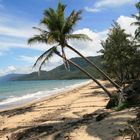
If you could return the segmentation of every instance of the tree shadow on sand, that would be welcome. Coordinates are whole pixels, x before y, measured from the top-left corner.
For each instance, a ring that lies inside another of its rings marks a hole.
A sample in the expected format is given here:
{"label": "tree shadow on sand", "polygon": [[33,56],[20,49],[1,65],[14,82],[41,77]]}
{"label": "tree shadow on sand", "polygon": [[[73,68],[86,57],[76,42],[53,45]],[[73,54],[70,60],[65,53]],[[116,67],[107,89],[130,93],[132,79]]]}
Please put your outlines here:
{"label": "tree shadow on sand", "polygon": [[27,128],[21,129],[17,131],[11,135],[10,140],[27,140],[25,139],[32,140],[37,140],[42,139],[46,140],[50,138],[52,140],[71,140],[72,138],[71,133],[78,129],[82,126],[85,126],[85,130],[84,130],[87,134],[88,135],[94,138],[98,138],[102,140],[110,140],[117,136],[120,128],[122,129],[125,127],[125,123],[126,121],[131,119],[131,114],[128,116],[122,117],[122,114],[126,113],[124,112],[126,111],[116,112],[115,112],[111,114],[106,118],[103,120],[99,122],[96,122],[96,116],[103,110],[98,110],[93,113],[89,114],[82,115],[84,116],[80,118],[61,118],[51,121],[51,120],[48,122],[43,122],[36,126],[30,126]]}
{"label": "tree shadow on sand", "polygon": [[0,116],[4,116],[11,117],[15,115],[18,115],[23,114],[27,112],[32,112],[33,110],[33,106],[29,106],[27,107],[17,108],[13,109],[0,112]]}

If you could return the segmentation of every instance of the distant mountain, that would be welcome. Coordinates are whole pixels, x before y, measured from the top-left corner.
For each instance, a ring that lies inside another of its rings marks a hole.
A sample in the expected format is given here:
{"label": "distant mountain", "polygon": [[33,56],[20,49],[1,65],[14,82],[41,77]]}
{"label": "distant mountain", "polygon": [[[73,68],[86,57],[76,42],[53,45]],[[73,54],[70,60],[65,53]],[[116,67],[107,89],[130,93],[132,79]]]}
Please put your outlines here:
{"label": "distant mountain", "polygon": [[16,77],[17,78],[23,76],[25,74],[10,74],[0,77],[0,82],[3,81],[9,81]]}
{"label": "distant mountain", "polygon": [[[18,80],[22,81],[29,80],[55,80],[72,79],[87,79],[88,77],[78,69],[74,66],[70,64],[70,71],[67,71],[64,66],[65,65],[61,65],[52,70],[48,71],[42,71],[40,75],[41,76],[38,76],[38,72],[35,72],[28,74],[20,76],[17,77],[17,76],[11,78],[11,80]],[[97,78],[101,78],[101,77],[95,68],[92,68],[91,65],[90,65],[84,60],[82,58],[76,57],[77,58],[72,58],[71,60],[79,65],[86,70],[92,74]],[[103,67],[101,56],[96,56],[94,57],[88,57],[88,59],[90,59],[92,61],[98,66],[103,69],[104,69],[104,65]]]}

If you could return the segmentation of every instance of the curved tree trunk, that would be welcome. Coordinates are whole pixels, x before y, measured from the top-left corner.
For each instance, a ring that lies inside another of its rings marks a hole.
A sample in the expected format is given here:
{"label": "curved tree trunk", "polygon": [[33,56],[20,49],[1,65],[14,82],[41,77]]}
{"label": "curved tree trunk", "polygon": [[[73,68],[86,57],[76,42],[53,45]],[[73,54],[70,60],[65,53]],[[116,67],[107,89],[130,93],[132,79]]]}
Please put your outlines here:
{"label": "curved tree trunk", "polygon": [[94,67],[108,80],[118,89],[120,89],[120,86],[112,80],[99,68],[92,62],[88,59],[85,57],[79,52],[75,49],[69,45],[67,44],[66,46],[70,49],[72,50],[80,56]]}
{"label": "curved tree trunk", "polygon": [[[111,94],[104,85],[103,85],[96,79],[90,74],[78,65],[72,61],[71,60],[67,60],[67,61],[75,66],[88,76],[90,78],[98,85],[105,91],[110,98],[112,97]],[[56,54],[62,58],[64,57],[58,52],[55,52]]]}
{"label": "curved tree trunk", "polygon": [[70,69],[69,66],[69,64],[68,64],[66,56],[64,51],[64,47],[61,47],[62,51],[63,60],[65,68],[68,70]]}

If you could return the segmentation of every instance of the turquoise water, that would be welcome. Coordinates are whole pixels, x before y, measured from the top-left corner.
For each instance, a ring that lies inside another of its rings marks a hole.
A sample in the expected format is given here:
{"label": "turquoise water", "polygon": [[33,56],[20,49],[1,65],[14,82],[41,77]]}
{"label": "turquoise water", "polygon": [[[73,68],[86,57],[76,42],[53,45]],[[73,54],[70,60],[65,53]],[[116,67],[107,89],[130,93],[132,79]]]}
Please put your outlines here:
{"label": "turquoise water", "polygon": [[34,100],[38,100],[44,97],[55,94],[59,92],[64,91],[64,90],[73,88],[82,84],[86,83],[89,80],[45,80],[43,81],[16,81],[0,82],[0,110],[2,109],[6,109],[10,107],[16,107],[23,104],[28,103]]}

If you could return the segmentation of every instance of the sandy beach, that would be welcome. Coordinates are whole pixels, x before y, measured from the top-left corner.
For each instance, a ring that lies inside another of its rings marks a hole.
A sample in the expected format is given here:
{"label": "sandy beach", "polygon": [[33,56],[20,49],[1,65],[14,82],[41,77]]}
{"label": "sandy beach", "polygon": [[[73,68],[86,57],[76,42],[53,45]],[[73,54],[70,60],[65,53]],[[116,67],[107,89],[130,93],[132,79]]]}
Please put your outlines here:
{"label": "sandy beach", "polygon": [[[128,109],[118,112],[111,110],[104,109],[107,103],[109,98],[107,96],[95,83],[91,82],[86,85],[81,86],[77,88],[55,95],[34,103],[17,108],[0,112],[0,140],[122,140],[122,138],[119,134],[119,130],[123,130],[126,126],[128,120],[135,118],[135,110],[131,109]],[[106,118],[100,121],[96,121],[97,115],[104,112],[109,112]],[[107,87],[111,91],[116,90],[110,86]],[[105,81],[100,81],[105,84],[109,84]]]}

